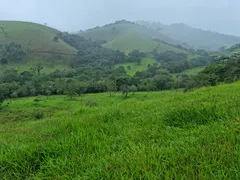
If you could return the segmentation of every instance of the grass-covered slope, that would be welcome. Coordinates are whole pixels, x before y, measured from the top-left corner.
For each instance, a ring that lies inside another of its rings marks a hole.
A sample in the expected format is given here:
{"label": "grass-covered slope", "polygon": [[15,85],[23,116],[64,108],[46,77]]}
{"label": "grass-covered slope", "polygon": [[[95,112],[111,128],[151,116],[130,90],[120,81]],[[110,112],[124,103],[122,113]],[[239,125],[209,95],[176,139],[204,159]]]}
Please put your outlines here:
{"label": "grass-covered slope", "polygon": [[223,56],[232,57],[230,56],[238,55],[239,57],[240,53],[240,44],[237,44],[233,46],[232,47],[225,50],[224,51],[220,51],[216,53],[213,53],[214,56]]}
{"label": "grass-covered slope", "polygon": [[[81,99],[69,100],[62,96],[55,96],[48,98],[44,98],[39,102],[35,102],[33,98],[10,100],[5,102],[0,113],[0,177],[4,179],[239,179],[240,160],[240,138],[239,134],[240,128],[239,114],[240,110],[240,83],[215,87],[203,88],[187,94],[180,91],[169,91],[146,93],[138,93],[126,99],[120,94],[110,97],[106,94],[87,95]],[[96,106],[85,106],[86,101],[91,102],[96,101]]]}
{"label": "grass-covered slope", "polygon": [[[170,37],[165,35],[158,31],[141,25],[123,20],[124,21],[118,21],[115,23],[103,26],[104,27],[97,27],[80,33],[79,35],[88,38],[95,40],[103,40],[107,42],[103,46],[110,49],[119,50],[128,53],[134,50],[138,50],[142,52],[150,52],[157,48],[160,52],[171,51],[188,53],[181,49],[174,47],[168,44],[178,44],[179,42],[175,40]],[[160,42],[155,41],[154,39],[160,40]],[[163,41],[167,43],[160,43]]]}
{"label": "grass-covered slope", "polygon": [[108,42],[109,42],[120,37],[125,35],[129,33],[133,33],[139,35],[141,35],[145,37],[152,38],[161,39],[159,40],[165,41],[169,43],[177,43],[177,42],[169,37],[154,30],[134,23],[123,20],[122,21],[118,21],[115,23],[110,24],[100,27],[93,28],[79,34],[82,36],[96,40],[104,40]]}
{"label": "grass-covered slope", "polygon": [[27,22],[11,21],[0,21],[0,44],[8,44],[13,42],[21,45],[25,50],[27,54],[24,62],[4,65],[0,64],[0,68],[12,68],[16,69],[20,71],[28,70],[33,67],[38,63],[40,63],[44,66],[43,72],[49,72],[54,71],[57,69],[64,69],[68,68],[68,64],[77,50],[66,43],[62,40],[58,38],[58,41],[53,41],[53,39],[59,32],[58,30],[42,25],[34,23]]}
{"label": "grass-covered slope", "polygon": [[145,37],[139,34],[133,33],[128,33],[124,35],[107,43],[103,45],[104,47],[112,49],[121,51],[122,52],[129,53],[133,51],[134,50],[138,50],[141,52],[150,52],[154,50],[157,47],[158,43],[154,41],[147,37]]}
{"label": "grass-covered slope", "polygon": [[234,45],[235,44],[240,43],[240,37],[233,36],[231,35],[227,35],[209,31],[199,29],[190,27],[190,26],[181,23],[177,24],[167,25],[160,24],[162,23],[143,21],[138,21],[139,24],[144,25],[149,28],[156,29],[161,33],[174,39],[182,43],[186,43],[190,46],[197,48],[209,50],[217,50],[221,47],[225,46],[230,47]]}
{"label": "grass-covered slope", "polygon": [[60,54],[73,54],[77,51],[76,50],[61,40],[59,38],[58,42],[53,41],[54,36],[56,36],[59,31],[55,29],[43,25],[32,23],[27,22],[9,21],[0,21],[0,43],[3,44],[7,44],[12,42],[19,43],[27,50],[28,50],[30,54],[43,54],[46,52]]}

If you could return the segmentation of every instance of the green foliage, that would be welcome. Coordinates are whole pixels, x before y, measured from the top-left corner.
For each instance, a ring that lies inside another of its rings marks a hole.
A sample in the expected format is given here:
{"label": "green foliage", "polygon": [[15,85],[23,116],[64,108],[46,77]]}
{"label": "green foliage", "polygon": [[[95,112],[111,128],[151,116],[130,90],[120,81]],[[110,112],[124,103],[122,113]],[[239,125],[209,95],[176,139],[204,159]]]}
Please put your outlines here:
{"label": "green foliage", "polygon": [[107,80],[106,82],[107,90],[110,94],[110,96],[112,96],[112,92],[118,91],[117,90],[116,82],[112,80]]}
{"label": "green foliage", "polygon": [[25,58],[26,54],[26,53],[20,44],[11,43],[7,45],[0,45],[0,64],[6,64],[17,63],[21,63],[21,61]]}
{"label": "green foliage", "polygon": [[131,94],[133,95],[138,91],[137,87],[135,85],[131,85],[129,88],[129,92],[133,93]]}
{"label": "green foliage", "polygon": [[127,97],[129,93],[130,89],[130,87],[126,84],[124,84],[120,86],[120,90],[125,97]]}
{"label": "green foliage", "polygon": [[39,120],[44,118],[44,116],[43,112],[36,112],[34,115],[35,119],[38,120]]}
{"label": "green foliage", "polygon": [[229,60],[225,62],[222,62],[214,64],[208,66],[202,71],[197,75],[195,76],[189,81],[187,86],[186,89],[187,90],[204,86],[214,86],[222,82],[229,83],[236,81],[240,79],[240,60],[239,58],[235,60]]}
{"label": "green foliage", "polygon": [[[125,72],[125,73],[131,76],[133,76],[138,72],[144,71],[148,69],[148,65],[152,65],[157,62],[156,61],[156,60],[152,58],[147,57],[142,59],[141,60],[141,64],[139,64],[136,62],[127,62],[115,65],[115,67],[116,69],[122,66],[123,68],[124,66]],[[130,67],[132,68],[129,68]]]}

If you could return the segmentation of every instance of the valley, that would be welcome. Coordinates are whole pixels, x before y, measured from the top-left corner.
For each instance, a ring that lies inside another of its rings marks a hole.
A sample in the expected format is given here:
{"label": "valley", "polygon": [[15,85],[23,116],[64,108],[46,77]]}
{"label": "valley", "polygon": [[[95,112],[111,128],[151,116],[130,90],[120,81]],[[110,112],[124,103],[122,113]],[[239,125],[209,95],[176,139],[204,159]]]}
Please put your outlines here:
{"label": "valley", "polygon": [[240,70],[240,37],[193,28],[183,23],[167,25],[156,22],[119,20],[109,24],[71,33],[58,30],[48,26],[29,22],[13,21],[0,21],[0,178],[4,179],[239,179],[240,164],[238,160],[240,155],[239,144]]}

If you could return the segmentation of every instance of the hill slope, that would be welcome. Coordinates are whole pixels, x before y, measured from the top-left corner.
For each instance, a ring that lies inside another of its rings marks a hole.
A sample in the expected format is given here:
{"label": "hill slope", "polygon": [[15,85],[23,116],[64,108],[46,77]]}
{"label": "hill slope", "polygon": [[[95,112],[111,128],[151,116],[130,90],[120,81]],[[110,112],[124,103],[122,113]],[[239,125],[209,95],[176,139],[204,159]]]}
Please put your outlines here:
{"label": "hill slope", "polygon": [[217,50],[221,47],[225,46],[230,47],[234,45],[235,44],[240,43],[240,37],[222,34],[204,30],[193,28],[187,25],[180,23],[178,24],[166,25],[156,22],[140,21],[136,22],[147,27],[157,30],[161,33],[174,39],[182,43],[187,43],[187,44],[196,48],[204,49],[209,50]]}
{"label": "hill slope", "polygon": [[[177,48],[175,48],[170,44],[175,45],[179,44],[179,42],[165,35],[164,34],[153,29],[130,22],[123,20],[115,23],[109,24],[102,27],[98,27],[80,33],[79,35],[88,38],[95,40],[101,40],[105,41],[104,47],[110,48],[116,50],[120,50],[120,51],[128,53],[136,49],[142,52],[150,52],[157,48],[160,52],[164,52],[168,50],[173,51],[179,51],[183,52],[184,51]],[[159,40],[158,42],[153,39]]]}
{"label": "hill slope", "polygon": [[218,53],[213,53],[214,56],[225,56],[229,57],[237,55],[239,56],[240,54],[240,44],[237,44],[223,51],[217,52]]}
{"label": "hill slope", "polygon": [[0,43],[3,44],[7,44],[12,42],[19,43],[26,49],[29,54],[39,55],[46,54],[52,54],[71,55],[76,53],[76,50],[72,47],[70,46],[60,39],[56,42],[57,41],[53,41],[53,39],[57,34],[59,31],[55,29],[38,24],[26,22],[10,21],[0,21]]}
{"label": "hill slope", "polygon": [[[61,96],[53,96],[49,98],[42,98],[39,102],[35,102],[33,97],[6,101],[0,113],[0,165],[1,169],[0,174],[3,179],[50,179],[185,179],[238,179],[240,166],[239,159],[240,151],[239,147],[240,138],[239,134],[240,124],[239,118],[240,104],[239,83],[228,85],[222,85],[217,87],[203,88],[190,93],[184,93],[180,91],[168,91],[145,93],[138,93],[128,98],[123,98],[120,93],[109,98],[109,94],[95,94],[78,97],[73,101]],[[84,102],[96,102],[96,106],[86,106]]]}

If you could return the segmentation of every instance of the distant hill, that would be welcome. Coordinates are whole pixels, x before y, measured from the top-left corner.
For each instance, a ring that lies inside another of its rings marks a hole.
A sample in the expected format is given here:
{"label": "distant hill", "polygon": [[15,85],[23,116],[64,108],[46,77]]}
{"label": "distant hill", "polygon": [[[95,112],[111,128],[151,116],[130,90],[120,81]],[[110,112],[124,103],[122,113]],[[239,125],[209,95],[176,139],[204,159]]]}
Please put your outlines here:
{"label": "distant hill", "polygon": [[[187,52],[178,48],[171,46],[179,44],[179,42],[173,39],[154,29],[148,28],[144,26],[131,22],[124,20],[122,20],[115,23],[110,24],[100,27],[93,28],[86,31],[80,32],[79,35],[93,40],[101,40],[106,42],[103,45],[104,47],[128,53],[136,49],[142,52],[150,52],[157,48],[161,51],[164,52],[168,50],[173,51],[179,51],[187,53]],[[154,41],[157,39],[159,41]]]}
{"label": "distant hill", "polygon": [[214,53],[211,54],[211,56],[215,58],[216,61],[222,61],[231,60],[235,60],[240,57],[240,44],[237,44],[233,46],[224,50]]}
{"label": "distant hill", "polygon": [[[195,53],[190,52],[186,47],[180,46],[180,42],[175,40],[168,36],[160,32],[156,29],[151,28],[131,22],[125,20],[121,20],[101,27],[97,27],[84,31],[79,32],[79,36],[96,41],[101,42],[103,47],[115,50],[118,50],[127,54],[135,50],[146,53],[151,54],[149,57],[142,59],[141,65],[136,62],[120,63],[115,66],[117,68],[121,66],[124,67],[127,72],[127,74],[132,75],[139,71],[146,70],[149,64],[153,64],[157,62],[151,55],[155,53],[161,54],[170,51],[176,53],[181,53],[186,54],[187,60],[191,61],[192,59],[201,57]],[[131,69],[127,68],[131,67]]]}
{"label": "distant hill", "polygon": [[237,54],[240,55],[240,44],[237,44],[229,48],[219,52],[215,53],[212,53],[215,55],[232,56]]}
{"label": "distant hill", "polygon": [[71,55],[76,53],[76,50],[72,47],[70,46],[60,39],[56,41],[53,40],[59,31],[55,29],[42,25],[34,23],[25,22],[11,21],[0,21],[0,44],[7,44],[13,42],[21,44],[26,50],[29,54],[41,55],[44,54],[50,54]]}
{"label": "distant hill", "polygon": [[141,25],[143,25],[154,30],[156,30],[163,34],[176,40],[187,46],[195,48],[208,50],[215,51],[224,46],[226,47],[230,47],[236,44],[240,43],[240,37],[232,36],[204,30],[193,28],[187,25],[182,23],[169,25],[165,25],[157,22],[141,21],[136,22]]}

